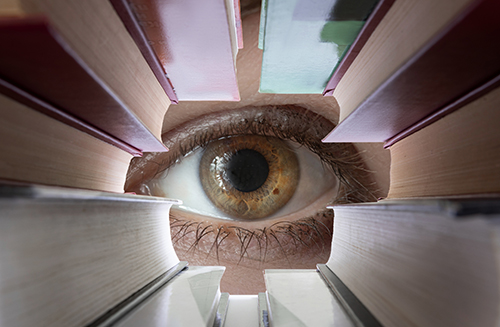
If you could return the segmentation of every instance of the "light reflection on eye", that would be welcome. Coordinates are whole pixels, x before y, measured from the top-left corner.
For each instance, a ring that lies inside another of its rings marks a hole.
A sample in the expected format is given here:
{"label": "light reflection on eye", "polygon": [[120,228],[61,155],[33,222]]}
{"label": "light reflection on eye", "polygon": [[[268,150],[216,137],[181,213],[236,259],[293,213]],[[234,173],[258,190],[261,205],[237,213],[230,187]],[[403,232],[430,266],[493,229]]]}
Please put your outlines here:
{"label": "light reflection on eye", "polygon": [[[338,187],[338,182],[331,169],[324,165],[320,158],[309,150],[291,141],[282,141],[273,137],[268,137],[246,135],[230,138],[231,143],[226,139],[209,143],[206,148],[197,149],[187,156],[179,163],[171,167],[147,184],[152,194],[181,199],[183,203],[182,209],[195,213],[218,218],[226,219],[230,218],[243,219],[273,218],[287,215],[306,207],[328,191],[336,191]],[[261,157],[268,161],[269,171],[263,180],[246,192],[233,189],[232,184],[241,184],[242,182],[229,181],[223,175],[232,170],[245,167],[244,172],[251,171],[258,181],[262,167],[252,169],[252,155],[236,165],[244,167],[222,167],[219,178],[228,185],[228,191],[215,183],[210,184],[206,180],[212,177],[200,178],[200,174],[211,176],[209,163],[205,163],[202,159],[213,153],[226,158],[229,163],[240,149],[250,149],[266,155]],[[252,210],[239,210],[241,201],[248,205]],[[287,170],[296,171],[296,177],[288,176],[284,177]],[[277,145],[270,149],[265,148],[270,141]],[[287,156],[285,150],[293,154],[293,159]],[[276,152],[274,161],[270,152]],[[295,166],[291,161],[297,158]],[[284,178],[273,177],[279,174]]]}

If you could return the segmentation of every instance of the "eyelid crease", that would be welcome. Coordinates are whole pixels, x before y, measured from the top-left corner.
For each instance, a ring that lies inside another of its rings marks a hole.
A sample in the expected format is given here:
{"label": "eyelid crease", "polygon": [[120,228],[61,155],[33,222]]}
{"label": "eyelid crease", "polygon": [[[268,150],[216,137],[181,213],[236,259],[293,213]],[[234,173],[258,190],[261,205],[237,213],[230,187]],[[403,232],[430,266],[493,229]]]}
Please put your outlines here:
{"label": "eyelid crease", "polygon": [[171,150],[166,153],[149,153],[140,158],[133,158],[127,176],[125,188],[127,192],[131,191],[141,194],[148,194],[143,186],[147,183],[194,150],[222,137],[249,134],[272,136],[295,142],[306,147],[318,156],[325,164],[329,166],[340,181],[339,195],[331,202],[336,204],[343,203],[372,201],[376,200],[371,191],[373,185],[369,180],[368,173],[353,145],[345,143],[322,143],[321,139],[334,128],[334,124],[322,116],[299,106],[289,105],[277,106],[249,107],[209,114],[200,117],[184,124],[164,134],[163,138],[164,144]]}

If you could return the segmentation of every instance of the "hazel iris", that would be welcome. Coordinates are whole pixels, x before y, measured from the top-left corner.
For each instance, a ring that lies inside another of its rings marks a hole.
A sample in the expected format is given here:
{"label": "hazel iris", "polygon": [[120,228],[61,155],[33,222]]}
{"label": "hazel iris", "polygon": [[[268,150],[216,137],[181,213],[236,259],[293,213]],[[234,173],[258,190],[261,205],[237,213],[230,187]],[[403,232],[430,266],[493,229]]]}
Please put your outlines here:
{"label": "hazel iris", "polygon": [[201,183],[206,194],[216,207],[235,218],[246,219],[258,219],[266,217],[274,213],[286,204],[295,192],[299,179],[299,167],[296,155],[283,141],[277,138],[254,135],[244,135],[222,139],[209,143],[200,161],[199,171]]}

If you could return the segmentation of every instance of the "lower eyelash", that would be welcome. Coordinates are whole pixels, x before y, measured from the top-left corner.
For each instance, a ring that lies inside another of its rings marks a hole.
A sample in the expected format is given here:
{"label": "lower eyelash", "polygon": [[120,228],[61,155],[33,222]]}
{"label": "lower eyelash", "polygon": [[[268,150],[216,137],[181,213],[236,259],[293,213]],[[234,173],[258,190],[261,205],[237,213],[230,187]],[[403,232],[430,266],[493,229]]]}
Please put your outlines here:
{"label": "lower eyelash", "polygon": [[[295,221],[283,221],[275,223],[268,227],[252,230],[237,226],[218,226],[210,223],[189,221],[171,214],[170,220],[173,244],[176,245],[180,240],[193,235],[194,239],[186,250],[184,254],[196,251],[200,251],[209,256],[215,251],[215,255],[219,264],[219,251],[225,240],[231,236],[235,236],[240,244],[238,265],[245,259],[265,263],[270,248],[279,249],[283,258],[288,261],[288,255],[299,252],[301,247],[305,247],[309,250],[314,250],[317,256],[330,249],[332,229],[320,220],[325,219],[333,224],[333,211],[325,210],[312,217],[303,218]],[[253,240],[258,246],[258,251],[249,251],[250,245]],[[202,249],[200,244],[209,236],[214,237],[208,241],[209,245],[204,245]]]}

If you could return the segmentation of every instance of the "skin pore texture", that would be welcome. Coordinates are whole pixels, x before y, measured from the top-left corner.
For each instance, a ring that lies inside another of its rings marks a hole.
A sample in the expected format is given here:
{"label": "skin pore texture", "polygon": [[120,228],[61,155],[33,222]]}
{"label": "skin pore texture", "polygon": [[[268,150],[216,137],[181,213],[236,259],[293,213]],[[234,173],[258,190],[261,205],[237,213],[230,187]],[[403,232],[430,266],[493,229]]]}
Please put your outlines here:
{"label": "skin pore texture", "polygon": [[[335,174],[343,180],[338,191],[331,189],[305,208],[293,213],[275,218],[267,218],[254,221],[222,220],[203,216],[175,208],[171,210],[171,230],[174,247],[180,259],[188,261],[190,265],[222,265],[227,267],[221,283],[221,291],[233,294],[254,294],[265,291],[263,269],[309,269],[326,262],[329,256],[332,233],[333,211],[325,209],[326,204],[334,202],[340,203],[366,201],[373,201],[386,195],[389,181],[390,154],[379,144],[322,144],[320,141],[338,120],[338,105],[334,98],[314,95],[259,94],[258,90],[262,53],[258,48],[259,12],[243,17],[244,48],[238,52],[237,73],[241,98],[241,102],[183,102],[169,107],[163,126],[163,139],[170,152],[161,155],[149,154],[133,160],[127,179],[126,190],[146,195],[152,191],[141,186],[198,146],[203,146],[213,140],[229,135],[252,134],[280,137],[303,145],[321,158],[325,165],[334,167]],[[300,122],[294,123],[293,118],[308,122],[299,133],[287,131],[296,129]],[[153,190],[152,195],[162,195]]]}

